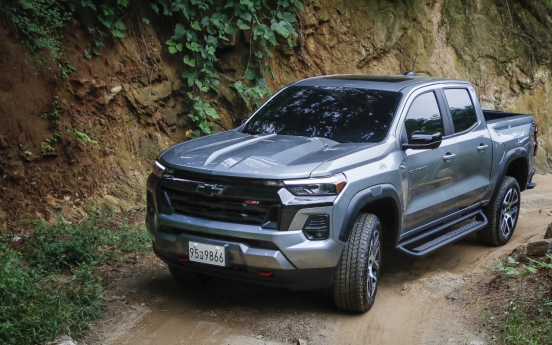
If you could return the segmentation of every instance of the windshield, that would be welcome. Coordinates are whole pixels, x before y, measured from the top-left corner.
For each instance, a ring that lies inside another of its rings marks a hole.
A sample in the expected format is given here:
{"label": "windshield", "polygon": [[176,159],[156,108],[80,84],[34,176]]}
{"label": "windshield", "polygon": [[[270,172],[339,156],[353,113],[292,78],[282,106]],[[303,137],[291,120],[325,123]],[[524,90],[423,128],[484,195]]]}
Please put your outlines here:
{"label": "windshield", "polygon": [[263,134],[261,133],[325,138],[342,143],[378,142],[384,139],[389,129],[399,101],[401,94],[397,92],[393,92],[334,86],[314,86],[302,87],[298,86],[285,89],[267,102],[246,124],[241,132],[249,134]]}

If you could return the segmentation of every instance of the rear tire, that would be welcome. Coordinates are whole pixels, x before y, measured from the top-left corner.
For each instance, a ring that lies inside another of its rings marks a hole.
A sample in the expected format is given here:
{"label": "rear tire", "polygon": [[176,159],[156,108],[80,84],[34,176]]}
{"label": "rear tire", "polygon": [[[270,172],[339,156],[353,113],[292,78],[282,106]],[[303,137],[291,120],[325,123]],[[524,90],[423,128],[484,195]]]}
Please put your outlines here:
{"label": "rear tire", "polygon": [[205,283],[211,280],[213,278],[210,276],[189,271],[180,267],[170,266],[168,267],[172,277],[179,283],[184,286],[194,285],[200,283]]}
{"label": "rear tire", "polygon": [[333,289],[334,301],[337,307],[344,310],[359,312],[366,312],[371,308],[375,301],[381,265],[381,240],[382,238],[381,227],[378,217],[372,214],[360,213],[356,219],[351,232],[349,239],[342,252],[334,279]]}
{"label": "rear tire", "polygon": [[486,216],[489,222],[487,227],[478,232],[478,237],[483,242],[495,246],[501,246],[507,243],[512,236],[518,221],[520,209],[520,189],[517,180],[509,176],[505,176],[503,180],[496,196],[484,210]]}

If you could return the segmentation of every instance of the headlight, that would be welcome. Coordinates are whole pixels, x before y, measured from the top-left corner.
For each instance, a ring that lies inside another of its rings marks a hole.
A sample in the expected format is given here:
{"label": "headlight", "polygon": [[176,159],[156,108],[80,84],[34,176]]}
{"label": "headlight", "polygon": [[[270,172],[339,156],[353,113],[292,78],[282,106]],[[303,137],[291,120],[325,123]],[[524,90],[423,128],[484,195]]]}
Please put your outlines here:
{"label": "headlight", "polygon": [[162,165],[156,160],[154,164],[153,165],[152,173],[156,176],[160,178],[161,178],[166,168]]}
{"label": "headlight", "polygon": [[345,186],[347,182],[345,175],[341,174],[337,174],[329,177],[298,180],[289,180],[283,182],[289,192],[297,196],[311,196],[334,195],[338,195]]}

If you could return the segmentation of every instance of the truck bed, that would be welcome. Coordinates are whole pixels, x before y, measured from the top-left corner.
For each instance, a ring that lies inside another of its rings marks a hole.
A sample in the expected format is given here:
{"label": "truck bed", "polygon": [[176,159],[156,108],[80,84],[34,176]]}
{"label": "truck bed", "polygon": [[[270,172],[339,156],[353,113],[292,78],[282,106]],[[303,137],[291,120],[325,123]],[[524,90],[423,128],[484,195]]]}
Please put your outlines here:
{"label": "truck bed", "polygon": [[528,114],[516,113],[507,112],[492,110],[483,110],[484,117],[486,122],[487,122],[495,120],[503,119],[516,116],[524,116]]}

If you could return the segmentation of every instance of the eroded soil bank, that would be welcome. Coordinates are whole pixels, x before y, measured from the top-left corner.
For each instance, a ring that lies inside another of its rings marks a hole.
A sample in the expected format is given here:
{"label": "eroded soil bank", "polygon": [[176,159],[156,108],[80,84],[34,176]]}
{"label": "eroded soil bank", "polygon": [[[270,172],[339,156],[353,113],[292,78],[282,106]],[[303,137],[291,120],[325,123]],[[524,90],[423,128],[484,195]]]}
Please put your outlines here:
{"label": "eroded soil bank", "polygon": [[[182,54],[169,54],[165,41],[172,36],[174,27],[165,27],[151,18],[151,26],[134,16],[124,18],[127,29],[125,38],[106,40],[100,50],[101,56],[87,59],[83,53],[91,43],[85,24],[72,19],[63,34],[64,62],[77,68],[65,78],[56,78],[56,66],[37,70],[17,38],[7,17],[0,18],[0,203],[0,232],[23,230],[35,216],[54,220],[60,212],[67,218],[83,218],[89,206],[100,203],[119,209],[142,208],[145,203],[144,184],[152,162],[160,151],[175,143],[188,140],[186,132],[196,129],[188,116],[192,108],[186,94],[190,90],[182,76]],[[539,173],[552,172],[552,143],[551,118],[552,80],[549,75],[552,50],[552,11],[543,1],[493,0],[464,1],[448,0],[409,1],[363,0],[346,1],[306,0],[295,27],[299,35],[296,47],[277,46],[270,61],[273,73],[264,75],[273,92],[296,80],[317,75],[344,73],[402,73],[410,68],[417,55],[416,73],[433,76],[466,79],[473,83],[485,108],[533,113],[540,128],[540,147],[537,157]],[[208,93],[207,99],[221,116],[212,129],[219,131],[232,128],[252,112],[227,79],[221,77],[218,92]],[[245,35],[238,35],[239,40],[217,51],[217,71],[233,78],[243,75],[247,67],[250,48]],[[98,143],[97,147],[78,140],[73,131],[83,133]],[[56,131],[63,137],[49,149],[47,141]],[[140,14],[147,18],[148,10]]]}
{"label": "eroded soil bank", "polygon": [[522,193],[522,211],[516,230],[510,242],[502,247],[489,247],[479,243],[476,236],[469,237],[420,260],[413,259],[397,253],[390,253],[384,257],[384,272],[379,288],[376,304],[368,313],[358,315],[339,311],[332,305],[330,292],[326,290],[298,292],[263,287],[217,278],[207,283],[184,287],[177,284],[171,277],[165,265],[151,253],[126,272],[113,267],[108,273],[110,281],[107,292],[109,306],[105,317],[94,324],[90,333],[82,343],[91,345],[156,344],[288,344],[298,339],[305,339],[310,344],[489,344],[489,327],[483,327],[485,303],[488,291],[482,288],[492,273],[482,268],[507,255],[517,247],[533,239],[541,239],[548,224],[552,222],[552,175],[536,175],[537,188]]}

